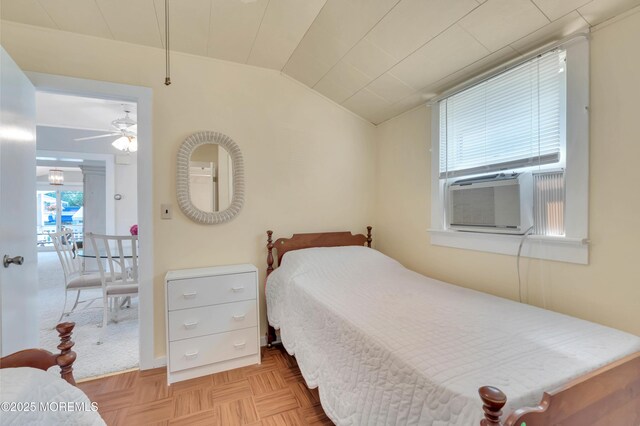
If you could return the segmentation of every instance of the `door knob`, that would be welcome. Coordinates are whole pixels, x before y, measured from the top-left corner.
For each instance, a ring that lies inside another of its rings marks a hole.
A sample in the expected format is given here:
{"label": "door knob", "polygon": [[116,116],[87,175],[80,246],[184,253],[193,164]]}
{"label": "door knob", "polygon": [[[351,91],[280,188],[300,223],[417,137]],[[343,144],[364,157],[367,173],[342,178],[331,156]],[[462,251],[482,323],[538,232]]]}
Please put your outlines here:
{"label": "door knob", "polygon": [[23,256],[21,256],[9,257],[8,255],[4,255],[3,260],[3,267],[8,268],[10,264],[22,265],[24,261],[24,260]]}

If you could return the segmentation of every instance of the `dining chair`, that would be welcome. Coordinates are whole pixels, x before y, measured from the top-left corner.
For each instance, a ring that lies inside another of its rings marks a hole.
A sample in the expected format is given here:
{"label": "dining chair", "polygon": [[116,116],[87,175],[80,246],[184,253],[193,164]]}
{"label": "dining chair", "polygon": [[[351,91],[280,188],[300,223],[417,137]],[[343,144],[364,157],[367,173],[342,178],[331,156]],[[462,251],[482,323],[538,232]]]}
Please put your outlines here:
{"label": "dining chair", "polygon": [[[85,302],[80,300],[80,294],[82,290],[95,289],[101,289],[102,283],[100,274],[87,272],[84,267],[84,263],[77,255],[77,243],[74,237],[73,229],[65,228],[60,231],[51,233],[49,235],[59,258],[65,277],[65,299],[61,315],[58,321],[59,323],[65,315],[69,316],[75,310],[79,303]],[[66,312],[67,300],[67,296],[70,291],[77,291],[76,298],[73,306],[70,311]]]}
{"label": "dining chair", "polygon": [[137,247],[138,239],[137,235],[130,235],[124,236],[89,233],[88,236],[98,264],[103,294],[103,316],[102,331],[97,344],[102,343],[110,317],[110,313],[113,312],[113,319],[116,323],[118,319],[118,312],[121,306],[122,299],[129,298],[138,295],[138,264]]}

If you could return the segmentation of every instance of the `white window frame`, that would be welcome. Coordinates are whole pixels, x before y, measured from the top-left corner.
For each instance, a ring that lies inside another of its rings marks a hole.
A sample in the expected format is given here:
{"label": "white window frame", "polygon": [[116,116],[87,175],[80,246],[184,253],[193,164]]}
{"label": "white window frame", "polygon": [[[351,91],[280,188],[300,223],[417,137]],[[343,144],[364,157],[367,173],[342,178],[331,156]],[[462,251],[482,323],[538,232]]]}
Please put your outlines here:
{"label": "white window frame", "polygon": [[[587,35],[580,35],[548,47],[544,51],[561,46],[567,51],[566,104],[565,236],[553,236],[529,235],[522,247],[521,256],[583,264],[589,264],[588,236],[589,148],[589,43]],[[445,220],[445,184],[439,177],[439,100],[498,74],[507,68],[504,66],[499,69],[481,76],[431,101],[432,126],[431,139],[431,227],[429,231],[432,245],[444,246],[510,255],[516,255],[524,236],[497,234],[464,232],[446,229]],[[543,52],[537,51],[517,63],[521,63]],[[507,64],[509,68],[517,64]]]}

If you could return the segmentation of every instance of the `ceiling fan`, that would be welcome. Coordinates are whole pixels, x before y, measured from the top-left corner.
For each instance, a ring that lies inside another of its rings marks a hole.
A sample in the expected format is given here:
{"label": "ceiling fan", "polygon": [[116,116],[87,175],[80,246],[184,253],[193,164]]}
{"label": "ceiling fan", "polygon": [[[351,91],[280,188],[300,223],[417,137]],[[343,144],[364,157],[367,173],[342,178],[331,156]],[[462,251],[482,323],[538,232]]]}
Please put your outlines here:
{"label": "ceiling fan", "polygon": [[113,128],[113,132],[101,135],[79,138],[73,140],[80,141],[120,136],[111,143],[116,149],[127,152],[133,152],[137,151],[137,123],[129,115],[131,111],[125,108],[125,116],[114,120],[110,123]]}

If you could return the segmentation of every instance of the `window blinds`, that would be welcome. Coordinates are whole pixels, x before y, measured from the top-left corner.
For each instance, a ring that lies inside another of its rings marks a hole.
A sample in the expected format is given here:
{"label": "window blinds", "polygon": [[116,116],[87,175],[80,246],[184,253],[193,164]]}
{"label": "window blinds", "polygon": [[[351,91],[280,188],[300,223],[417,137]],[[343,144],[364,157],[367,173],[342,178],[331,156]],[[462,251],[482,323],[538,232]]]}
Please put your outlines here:
{"label": "window blinds", "polygon": [[455,177],[559,162],[563,135],[563,120],[561,116],[563,109],[565,66],[565,51],[555,50],[526,62],[505,72],[439,101],[440,115],[440,178]]}

